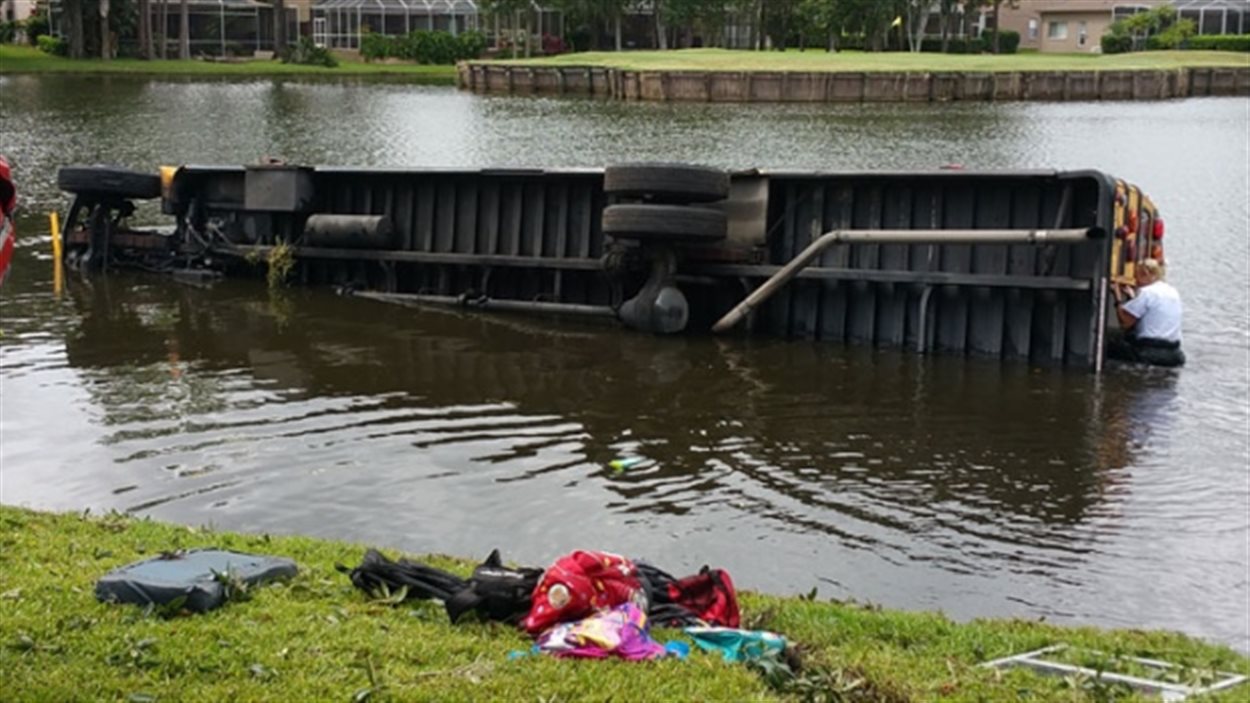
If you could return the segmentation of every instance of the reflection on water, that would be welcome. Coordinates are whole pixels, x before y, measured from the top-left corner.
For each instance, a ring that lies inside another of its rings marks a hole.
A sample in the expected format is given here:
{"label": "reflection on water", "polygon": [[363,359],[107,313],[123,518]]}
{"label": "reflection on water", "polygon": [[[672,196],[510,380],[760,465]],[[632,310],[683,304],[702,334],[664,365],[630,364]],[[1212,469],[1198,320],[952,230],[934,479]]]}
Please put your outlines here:
{"label": "reflection on water", "polygon": [[[796,106],[634,105],[579,100],[510,100],[389,84],[102,80],[111,101],[88,101],[78,78],[0,78],[0,131],[23,184],[25,209],[17,268],[0,298],[3,501],[56,508],[115,507],[169,519],[241,529],[311,533],[407,548],[473,554],[498,546],[519,561],[538,562],[578,545],[613,549],[683,568],[722,563],[747,587],[857,597],[903,607],[939,608],[958,616],[1025,614],[1120,625],[1166,626],[1249,647],[1246,630],[1248,300],[1230,272],[1248,257],[1244,103],[1220,100],[1124,105]],[[205,290],[141,276],[70,280],[63,298],[52,296],[41,210],[55,206],[54,167],[70,162],[248,161],[266,153],[304,161],[377,165],[588,165],[635,157],[686,158],[723,164],[855,168],[911,168],[959,160],[972,166],[1101,166],[1142,183],[1169,217],[1173,278],[1187,297],[1186,345],[1194,362],[1180,373],[1113,369],[1104,376],[814,344],[698,338],[659,339],[602,326],[528,317],[411,310],[299,289],[272,294],[248,282],[225,282]],[[1177,152],[1165,169],[1132,145],[1164,138]],[[643,456],[644,464],[617,474],[606,466],[618,456]]]}

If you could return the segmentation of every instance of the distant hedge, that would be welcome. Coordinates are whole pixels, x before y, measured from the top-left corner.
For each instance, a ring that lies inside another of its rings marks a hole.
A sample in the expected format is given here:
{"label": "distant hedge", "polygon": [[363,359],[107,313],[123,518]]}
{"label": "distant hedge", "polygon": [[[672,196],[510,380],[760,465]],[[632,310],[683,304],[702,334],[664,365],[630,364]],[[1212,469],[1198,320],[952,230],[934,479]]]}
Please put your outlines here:
{"label": "distant hedge", "polygon": [[[980,54],[989,50],[989,40],[982,38],[973,38],[969,39],[959,38],[950,38],[948,42],[947,53],[954,54]],[[938,53],[942,52],[942,41],[938,39],[923,39],[921,46],[921,52]]]}
{"label": "distant hedge", "polygon": [[48,54],[58,56],[66,56],[68,53],[68,43],[63,39],[45,34],[37,37],[37,48],[41,51]]}
{"label": "distant hedge", "polygon": [[[1001,30],[999,33],[1000,54],[1016,54],[1021,40],[1021,33],[1012,30]],[[983,34],[983,38],[987,43],[987,47],[992,51],[992,33],[987,32]]]}
{"label": "distant hedge", "polygon": [[[1209,50],[1243,52],[1250,52],[1250,35],[1194,35],[1177,41],[1167,41],[1165,36],[1156,35],[1148,38],[1145,43],[1145,49],[1150,50],[1176,49],[1189,50]],[[1134,50],[1134,39],[1126,34],[1107,33],[1102,36],[1101,41],[1102,54],[1126,53]]]}
{"label": "distant hedge", "polygon": [[1133,37],[1126,34],[1117,34],[1109,32],[1103,35],[1100,41],[1101,49],[1103,54],[1117,54],[1132,52],[1134,42]]}
{"label": "distant hedge", "polygon": [[1189,38],[1183,48],[1190,50],[1210,50],[1244,52],[1250,52],[1250,34],[1246,35],[1197,35]]}
{"label": "distant hedge", "polygon": [[369,32],[364,34],[360,49],[362,57],[368,60],[395,58],[431,65],[450,65],[459,60],[478,58],[487,45],[486,37],[480,32],[470,31],[454,35],[444,31],[415,31],[405,35],[392,36]]}
{"label": "distant hedge", "polygon": [[328,49],[319,46],[310,38],[306,36],[299,38],[295,44],[289,46],[281,52],[280,59],[282,63],[303,65],[318,66],[329,68],[337,68],[338,62]]}

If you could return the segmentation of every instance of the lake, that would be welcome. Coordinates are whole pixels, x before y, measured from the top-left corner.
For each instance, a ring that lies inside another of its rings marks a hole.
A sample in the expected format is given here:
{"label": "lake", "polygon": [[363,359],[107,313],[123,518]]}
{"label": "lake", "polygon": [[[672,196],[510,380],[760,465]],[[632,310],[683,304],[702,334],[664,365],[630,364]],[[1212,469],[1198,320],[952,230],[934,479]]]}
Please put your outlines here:
{"label": "lake", "polygon": [[[956,618],[1010,615],[1073,623],[1175,629],[1250,650],[1250,331],[1246,268],[1250,258],[1249,102],[1238,98],[1136,103],[892,105],[637,104],[577,99],[487,97],[391,82],[159,80],[116,77],[0,76],[0,149],[13,163],[21,194],[18,259],[0,298],[0,500],[57,510],[121,510],[172,521],[248,531],[312,534],[411,551],[483,556],[496,546],[512,561],[540,565],[575,547],[614,550],[687,574],[705,563],[727,567],[741,587],[877,602],[889,607],[942,610]],[[56,168],[73,163],[115,163],[153,171],[160,164],[253,162],[268,156],[309,164],[364,166],[597,166],[629,160],[685,160],[723,166],[857,170],[941,167],[1100,169],[1137,183],[1152,196],[1168,223],[1169,278],[1184,294],[1187,367],[1178,372],[1114,367],[1103,374],[801,342],[651,336],[573,321],[394,308],[318,290],[266,291],[263,282],[231,281],[200,289],[137,273],[69,281],[61,297],[53,294],[46,212],[66,204],[55,186]],[[635,455],[646,461],[619,473],[608,462]]]}

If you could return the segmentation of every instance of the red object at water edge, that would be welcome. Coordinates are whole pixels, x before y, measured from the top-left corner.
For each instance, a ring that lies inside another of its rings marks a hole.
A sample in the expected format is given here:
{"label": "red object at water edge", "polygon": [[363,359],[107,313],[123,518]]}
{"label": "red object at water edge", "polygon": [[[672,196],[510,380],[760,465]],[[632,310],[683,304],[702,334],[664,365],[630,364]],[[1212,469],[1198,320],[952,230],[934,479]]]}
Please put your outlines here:
{"label": "red object at water edge", "polygon": [[608,609],[640,597],[641,587],[634,563],[621,556],[605,552],[591,551],[575,551],[559,559],[547,569],[533,593],[530,612],[523,622],[524,629],[532,635],[537,635],[557,623],[580,619],[598,610]]}
{"label": "red object at water edge", "polygon": [[15,246],[16,230],[13,214],[16,204],[16,189],[12,179],[11,169],[6,159],[0,155],[0,285],[4,281],[11,263]]}

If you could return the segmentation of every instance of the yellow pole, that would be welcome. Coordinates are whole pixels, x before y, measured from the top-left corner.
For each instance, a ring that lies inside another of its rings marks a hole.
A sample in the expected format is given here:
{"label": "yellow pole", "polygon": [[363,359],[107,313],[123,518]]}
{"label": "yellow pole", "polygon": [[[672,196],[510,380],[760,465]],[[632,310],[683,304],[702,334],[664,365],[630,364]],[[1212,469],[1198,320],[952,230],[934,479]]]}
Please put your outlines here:
{"label": "yellow pole", "polygon": [[59,216],[57,212],[51,212],[49,216],[51,232],[52,246],[52,251],[54,259],[54,278],[53,282],[54,286],[54,295],[59,298],[61,296],[63,285],[63,275],[62,244],[59,220]]}

